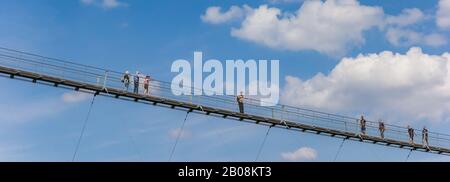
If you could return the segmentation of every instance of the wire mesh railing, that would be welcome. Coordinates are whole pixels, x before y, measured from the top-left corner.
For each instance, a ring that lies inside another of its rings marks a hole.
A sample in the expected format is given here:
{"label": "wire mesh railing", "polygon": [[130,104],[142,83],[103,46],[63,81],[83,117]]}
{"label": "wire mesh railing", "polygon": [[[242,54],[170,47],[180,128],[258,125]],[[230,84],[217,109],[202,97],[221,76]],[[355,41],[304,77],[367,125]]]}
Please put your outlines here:
{"label": "wire mesh railing", "polygon": [[[128,89],[122,80],[124,73],[66,61],[24,52],[4,48],[0,48],[0,66],[27,71],[35,73],[88,84],[93,84],[110,88],[119,89],[130,92],[134,92],[134,88],[138,88],[138,94],[144,94],[144,74],[139,74],[139,82],[135,83],[133,79],[136,74],[130,74],[130,81]],[[360,121],[356,118],[323,112],[302,108],[279,104],[270,107],[260,106],[261,100],[253,98],[245,98],[245,113],[253,115],[287,121],[335,130],[357,134],[361,132],[361,128]],[[163,81],[157,80],[152,77],[148,85],[149,89],[148,95],[169,99],[186,102],[198,105],[233,111],[238,111],[238,106],[235,96],[225,95],[216,95],[212,96],[204,95],[184,95],[178,96],[173,94],[172,83]],[[385,123],[384,138],[404,142],[409,142],[410,138],[406,127],[399,126]],[[428,142],[430,146],[446,148],[450,148],[450,135],[432,132],[428,132]],[[376,137],[380,137],[379,122],[369,121],[366,122],[366,135]],[[414,143],[422,143],[422,131],[415,129]],[[190,88],[192,94],[198,88]]]}

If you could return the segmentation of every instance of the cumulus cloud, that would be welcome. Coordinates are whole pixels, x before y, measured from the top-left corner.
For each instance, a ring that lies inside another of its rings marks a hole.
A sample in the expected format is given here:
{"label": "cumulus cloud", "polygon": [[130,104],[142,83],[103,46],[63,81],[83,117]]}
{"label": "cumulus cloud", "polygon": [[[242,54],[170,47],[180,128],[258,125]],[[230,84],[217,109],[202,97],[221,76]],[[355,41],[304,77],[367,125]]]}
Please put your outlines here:
{"label": "cumulus cloud", "polygon": [[438,10],[436,16],[436,23],[438,26],[439,27],[443,29],[449,29],[450,27],[450,0],[440,0],[438,6]]}
{"label": "cumulus cloud", "polygon": [[316,150],[313,149],[308,147],[302,147],[295,151],[291,152],[282,153],[281,156],[283,160],[290,161],[301,161],[314,160],[317,158],[317,154]]}
{"label": "cumulus cloud", "polygon": [[289,3],[299,3],[305,1],[303,0],[268,0],[269,3],[274,4]]}
{"label": "cumulus cloud", "polygon": [[106,9],[111,9],[120,7],[124,7],[128,6],[128,4],[123,2],[121,2],[118,0],[80,0],[81,3],[85,5],[92,5],[99,6]]}
{"label": "cumulus cloud", "polygon": [[388,16],[385,20],[384,25],[387,29],[385,35],[388,42],[395,46],[404,46],[421,45],[425,45],[435,47],[441,46],[447,44],[447,40],[445,36],[441,34],[435,33],[430,33],[428,34],[416,31],[411,27],[418,24],[426,19],[426,17],[422,11],[416,8],[410,9],[404,9],[400,15],[394,16]]}
{"label": "cumulus cloud", "polygon": [[192,135],[193,134],[189,131],[185,129],[181,130],[181,128],[174,128],[176,129],[171,129],[169,132],[169,137],[173,139],[176,139],[179,135],[180,139],[190,138]]}
{"label": "cumulus cloud", "polygon": [[276,8],[263,5],[255,9],[250,13],[246,17],[239,28],[233,28],[231,34],[233,36],[245,40],[261,44],[273,48],[290,50],[294,51],[305,50],[314,50],[328,54],[341,54],[345,52],[347,47],[351,47],[358,46],[364,43],[363,32],[372,28],[380,24],[382,20],[383,12],[382,8],[361,5],[355,0],[334,0],[325,2],[319,1],[305,1],[296,13],[288,13]]}
{"label": "cumulus cloud", "polygon": [[16,102],[8,102],[11,104],[4,105],[0,105],[0,124],[16,124],[25,123],[33,121],[38,121],[38,120],[53,116],[59,113],[64,111],[67,107],[62,107],[58,101],[50,99],[43,100],[39,100],[31,102],[24,101]]}
{"label": "cumulus cloud", "polygon": [[92,95],[87,93],[81,92],[66,92],[68,93],[64,93],[61,97],[62,101],[66,103],[74,103],[81,102],[87,100],[92,97]]}
{"label": "cumulus cloud", "polygon": [[388,15],[385,21],[385,24],[392,25],[401,26],[405,26],[412,25],[424,20],[426,18],[425,17],[424,13],[420,10],[416,8],[413,8],[409,9],[404,9],[401,14],[396,16],[392,16]]}
{"label": "cumulus cloud", "polygon": [[[419,25],[424,22],[430,20],[433,16],[424,14],[420,9],[414,8],[403,9],[398,15],[386,15],[381,7],[364,5],[360,4],[357,0],[338,0],[316,1],[308,0],[303,2],[300,8],[295,13],[287,12],[275,7],[271,7],[267,5],[262,5],[256,8],[252,8],[248,6],[239,7],[233,6],[227,12],[221,12],[219,7],[212,7],[208,8],[202,18],[204,22],[216,24],[222,23],[238,19],[242,19],[240,26],[231,29],[231,35],[237,38],[276,49],[295,51],[312,50],[329,55],[340,56],[350,49],[361,46],[365,43],[364,32],[377,27],[381,33],[385,34],[388,42],[395,46],[409,46],[416,45],[439,46],[447,44],[446,37],[442,34],[427,31],[423,32],[417,30]],[[438,14],[443,23],[448,17],[445,4],[442,0]],[[280,1],[277,0],[268,2],[278,3],[285,0]]]}
{"label": "cumulus cloud", "polygon": [[202,21],[208,23],[214,24],[218,24],[227,22],[243,18],[247,10],[251,10],[248,6],[244,6],[243,8],[236,6],[231,6],[229,10],[225,12],[221,12],[221,7],[215,6],[207,8],[207,9],[204,15],[201,16]]}
{"label": "cumulus cloud", "polygon": [[390,42],[392,45],[397,46],[402,46],[421,45],[421,44],[429,46],[436,47],[441,46],[447,44],[447,40],[445,36],[441,34],[435,33],[429,34],[425,34],[408,29],[396,28],[389,28],[386,32],[386,37],[389,43]]}
{"label": "cumulus cloud", "polygon": [[446,45],[447,43],[447,37],[444,36],[444,35],[436,33],[433,33],[431,34],[426,35],[423,37],[423,41],[425,45],[436,47]]}
{"label": "cumulus cloud", "polygon": [[413,47],[406,54],[402,54],[386,51],[376,54],[360,55],[355,58],[344,58],[336,65],[328,75],[320,73],[307,80],[303,80],[290,76],[286,76],[286,84],[282,92],[282,102],[290,105],[316,107],[326,109],[330,111],[344,113],[355,113],[384,118],[396,121],[418,121],[424,119],[434,121],[450,121],[450,54],[434,55],[424,54],[420,48]]}

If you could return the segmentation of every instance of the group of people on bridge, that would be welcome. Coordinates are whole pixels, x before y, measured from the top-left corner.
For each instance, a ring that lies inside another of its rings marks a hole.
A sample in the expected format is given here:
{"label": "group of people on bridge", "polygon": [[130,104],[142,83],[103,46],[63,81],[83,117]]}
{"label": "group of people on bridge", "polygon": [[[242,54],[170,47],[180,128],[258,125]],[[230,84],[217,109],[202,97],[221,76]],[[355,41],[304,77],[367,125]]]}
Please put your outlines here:
{"label": "group of people on bridge", "polygon": [[143,79],[143,82],[144,94],[149,94],[149,92],[150,76],[141,74],[139,71],[138,72],[137,70],[135,75],[131,75],[128,70],[127,70],[121,79],[121,82],[124,83],[124,90],[128,91],[131,81],[132,78],[134,83],[134,88],[133,93],[139,94],[140,80],[141,79]]}
{"label": "group of people on bridge", "polygon": [[[139,71],[136,71],[136,74],[132,75],[127,70],[121,79],[121,82],[124,83],[124,90],[128,91],[132,79],[134,84],[134,88],[133,92],[136,94],[139,94],[140,79],[143,79],[144,94],[149,94],[150,76],[141,74]],[[244,113],[244,102],[245,98],[242,90],[239,95],[236,96],[236,99],[240,113]],[[383,140],[385,138],[385,134],[386,128],[385,124],[382,120],[378,120],[378,128],[380,136]],[[422,132],[422,144],[427,148],[429,147],[428,138],[428,129],[425,127],[423,127]],[[362,135],[366,135],[366,122],[364,116],[360,116],[359,123]],[[410,143],[414,145],[415,130],[408,125],[407,130],[409,138]]]}
{"label": "group of people on bridge", "polygon": [[[422,143],[424,147],[429,148],[429,144],[428,139],[429,134],[428,129],[424,126],[422,130]],[[384,134],[386,130],[386,127],[383,121],[379,119],[378,124],[378,128],[380,136],[383,140],[385,137],[385,135]],[[361,130],[361,134],[366,135],[366,122],[367,122],[364,118],[364,116],[361,116],[360,120],[359,118],[359,123]],[[407,128],[407,130],[409,138],[409,142],[412,144],[414,144],[414,142],[415,130],[408,125]]]}
{"label": "group of people on bridge", "polygon": [[[128,72],[130,71],[125,71],[125,72],[122,78],[121,77],[121,81],[124,85],[124,90],[128,92],[131,81],[132,83],[131,79],[133,80],[134,84],[134,88],[133,93],[138,94],[139,94],[140,80],[140,79],[144,79],[143,82],[144,94],[149,94],[149,85],[151,80],[150,76],[141,74],[139,71],[136,71],[136,74],[132,75]],[[244,113],[244,102],[245,98],[242,91],[241,90],[240,95],[236,96],[236,98],[238,105],[239,111],[240,113]]]}

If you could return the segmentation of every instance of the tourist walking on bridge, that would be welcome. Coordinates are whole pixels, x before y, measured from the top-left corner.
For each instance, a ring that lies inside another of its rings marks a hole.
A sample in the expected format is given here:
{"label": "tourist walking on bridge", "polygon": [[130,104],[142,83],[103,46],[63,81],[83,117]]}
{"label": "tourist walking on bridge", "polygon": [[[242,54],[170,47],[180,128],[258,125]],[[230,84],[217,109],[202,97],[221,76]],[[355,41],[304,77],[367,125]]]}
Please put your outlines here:
{"label": "tourist walking on bridge", "polygon": [[414,135],[414,129],[412,128],[408,125],[407,128],[408,128],[408,132],[410,140],[410,143],[414,144],[414,137],[415,133]]}
{"label": "tourist walking on bridge", "polygon": [[241,90],[240,95],[237,96],[237,100],[239,108],[240,113],[244,113],[244,99],[245,99],[242,91]]}
{"label": "tourist walking on bridge", "polygon": [[130,76],[129,71],[126,71],[121,80],[122,82],[123,84],[124,82],[124,88],[127,92],[128,91],[130,82]]}
{"label": "tourist walking on bridge", "polygon": [[366,133],[366,121],[363,116],[361,116],[360,121],[361,132],[364,136]]}
{"label": "tourist walking on bridge", "polygon": [[140,75],[139,71],[136,71],[136,74],[135,74],[133,79],[134,83],[134,93],[137,94],[139,93],[139,73]]}
{"label": "tourist walking on bridge", "polygon": [[423,127],[422,134],[422,142],[424,147],[429,148],[428,137],[428,129],[425,127]]}
{"label": "tourist walking on bridge", "polygon": [[144,94],[148,94],[149,92],[149,88],[150,76],[145,76],[144,81]]}
{"label": "tourist walking on bridge", "polygon": [[381,120],[379,120],[379,129],[381,138],[384,139],[384,134],[386,127],[385,129],[385,125],[383,121]]}

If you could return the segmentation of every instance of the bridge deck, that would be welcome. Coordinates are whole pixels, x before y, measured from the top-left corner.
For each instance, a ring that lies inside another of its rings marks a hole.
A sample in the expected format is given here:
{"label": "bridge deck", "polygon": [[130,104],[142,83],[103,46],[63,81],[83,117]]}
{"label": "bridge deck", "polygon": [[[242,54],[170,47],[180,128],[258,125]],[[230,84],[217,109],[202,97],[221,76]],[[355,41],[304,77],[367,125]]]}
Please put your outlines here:
{"label": "bridge deck", "polygon": [[349,117],[332,114],[288,106],[279,105],[272,107],[263,107],[258,105],[259,100],[246,99],[246,114],[236,113],[236,104],[233,97],[225,96],[221,97],[201,96],[172,96],[168,83],[153,80],[150,86],[151,94],[136,94],[125,90],[120,80],[121,73],[63,61],[23,52],[0,48],[0,71],[4,76],[60,87],[64,87],[86,92],[153,105],[161,106],[198,113],[264,125],[311,133],[382,145],[445,155],[450,155],[450,135],[430,132],[429,140],[430,146],[426,147],[416,141],[411,143],[406,132],[406,128],[388,124],[384,139],[378,136],[376,122],[368,121],[367,135],[360,135],[357,119]]}

